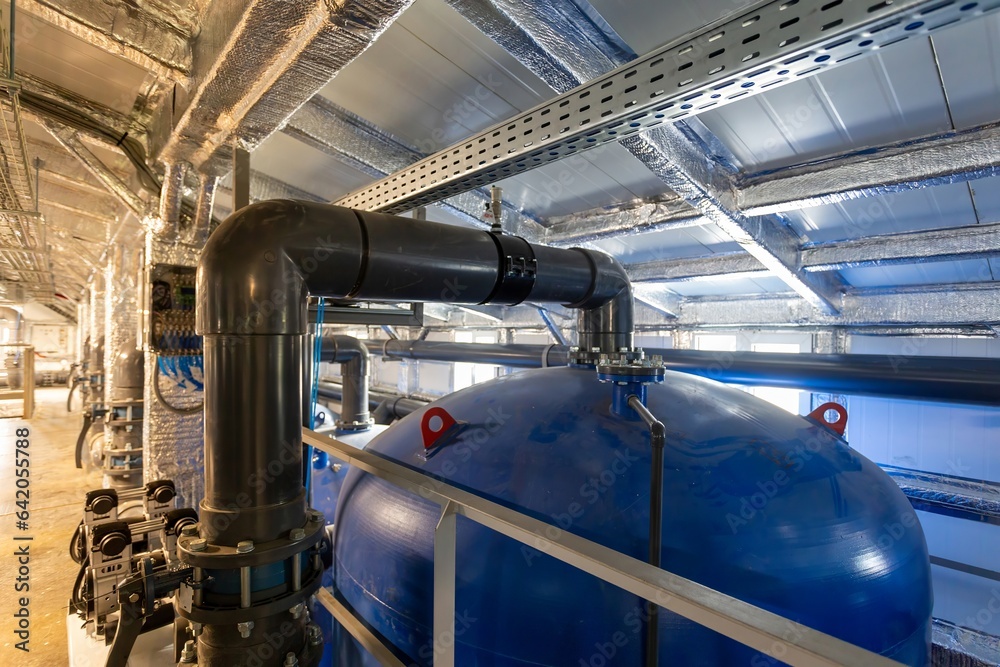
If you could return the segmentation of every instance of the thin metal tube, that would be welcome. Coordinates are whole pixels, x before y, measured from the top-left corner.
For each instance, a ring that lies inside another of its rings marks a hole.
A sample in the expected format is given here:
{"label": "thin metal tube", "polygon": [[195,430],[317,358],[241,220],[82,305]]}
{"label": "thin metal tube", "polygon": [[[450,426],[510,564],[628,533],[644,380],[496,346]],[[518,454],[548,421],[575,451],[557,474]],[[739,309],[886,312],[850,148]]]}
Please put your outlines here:
{"label": "thin metal tube", "polygon": [[[641,418],[650,429],[651,461],[649,529],[649,553],[648,562],[657,568],[661,568],[662,545],[663,468],[664,464],[665,426],[648,409],[637,395],[631,395],[628,400],[628,404]],[[653,602],[648,602],[648,617],[645,646],[647,667],[656,667],[658,663],[659,649],[659,607]]]}

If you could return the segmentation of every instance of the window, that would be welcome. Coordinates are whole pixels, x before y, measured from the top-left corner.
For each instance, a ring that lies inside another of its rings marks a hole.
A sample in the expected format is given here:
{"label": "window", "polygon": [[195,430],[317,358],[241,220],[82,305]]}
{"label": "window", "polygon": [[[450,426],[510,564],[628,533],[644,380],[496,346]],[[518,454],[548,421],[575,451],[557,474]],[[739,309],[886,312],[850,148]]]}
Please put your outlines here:
{"label": "window", "polygon": [[[489,364],[455,363],[453,371],[453,390],[457,391],[493,379],[497,376],[497,367]],[[482,343],[491,344],[496,342],[495,334],[469,331],[455,332],[455,342],[464,343]]]}
{"label": "window", "polygon": [[[797,415],[802,414],[801,403],[804,392],[793,389],[769,387],[754,387],[749,389],[750,393],[791,413]],[[796,343],[754,343],[751,348],[754,352],[777,353],[801,353],[801,346]]]}
{"label": "window", "polygon": [[696,338],[696,346],[698,350],[707,351],[735,351],[737,348],[737,340],[735,335],[698,335]]}

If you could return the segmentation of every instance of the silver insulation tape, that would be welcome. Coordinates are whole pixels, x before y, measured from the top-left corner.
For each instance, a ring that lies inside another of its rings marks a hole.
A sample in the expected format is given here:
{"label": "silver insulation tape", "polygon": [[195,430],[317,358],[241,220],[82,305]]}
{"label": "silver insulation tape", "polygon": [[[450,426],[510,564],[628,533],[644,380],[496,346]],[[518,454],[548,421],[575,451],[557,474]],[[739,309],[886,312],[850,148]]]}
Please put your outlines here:
{"label": "silver insulation tape", "polygon": [[970,628],[961,627],[940,619],[934,619],[932,630],[932,640],[934,647],[934,655],[933,666],[938,667],[979,667],[1000,665],[1000,637]]}
{"label": "silver insulation tape", "polygon": [[882,466],[909,498],[969,511],[984,517],[991,517],[994,522],[1000,522],[1000,484],[890,466]]}
{"label": "silver insulation tape", "polygon": [[291,114],[377,39],[413,0],[368,0],[361,2],[258,0],[246,6],[235,29],[227,25],[225,35],[206,34],[198,40],[226,44],[214,59],[214,65],[195,92],[158,157],[165,161],[187,160],[200,171],[220,175],[228,173],[231,141],[237,137],[245,149],[251,150],[284,124]]}

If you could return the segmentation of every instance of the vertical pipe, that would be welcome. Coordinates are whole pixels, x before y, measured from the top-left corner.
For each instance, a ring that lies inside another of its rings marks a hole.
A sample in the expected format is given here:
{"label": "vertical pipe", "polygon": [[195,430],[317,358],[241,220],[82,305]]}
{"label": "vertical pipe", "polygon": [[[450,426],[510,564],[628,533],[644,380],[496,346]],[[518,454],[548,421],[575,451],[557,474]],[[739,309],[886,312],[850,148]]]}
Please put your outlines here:
{"label": "vertical pipe", "polygon": [[8,77],[11,81],[15,79],[15,27],[16,29],[15,18],[16,0],[10,0],[10,21],[9,44],[9,68]]}
{"label": "vertical pipe", "polygon": [[[665,427],[645,406],[639,396],[634,395],[628,398],[628,404],[642,419],[650,429],[651,460],[649,537],[649,546],[648,563],[661,569],[662,543],[663,469],[664,465]],[[647,602],[649,610],[645,643],[646,667],[654,667],[658,666],[659,648],[659,606],[652,602]]]}
{"label": "vertical pipe", "polygon": [[238,146],[234,146],[233,153],[233,211],[235,212],[249,205],[250,201],[250,156],[249,152]]}
{"label": "vertical pipe", "polygon": [[240,568],[240,584],[241,600],[240,604],[241,608],[249,608],[251,605],[251,570],[250,566],[244,566]]}
{"label": "vertical pipe", "polygon": [[202,536],[214,544],[234,546],[240,541],[268,542],[277,538],[292,526],[301,525],[306,508],[302,476],[302,406],[301,397],[302,335],[245,335],[207,334],[204,341],[205,405],[205,438],[216,446],[206,448],[205,473],[205,495],[202,508]]}
{"label": "vertical pipe", "polygon": [[162,225],[158,235],[165,240],[175,240],[178,234],[185,175],[187,171],[186,163],[168,163],[165,168],[163,183],[160,194],[159,215]]}
{"label": "vertical pipe", "polygon": [[206,243],[211,230],[214,201],[218,179],[215,175],[201,174],[199,178],[199,189],[195,207],[195,217],[192,227],[190,242],[197,247],[201,247]]}

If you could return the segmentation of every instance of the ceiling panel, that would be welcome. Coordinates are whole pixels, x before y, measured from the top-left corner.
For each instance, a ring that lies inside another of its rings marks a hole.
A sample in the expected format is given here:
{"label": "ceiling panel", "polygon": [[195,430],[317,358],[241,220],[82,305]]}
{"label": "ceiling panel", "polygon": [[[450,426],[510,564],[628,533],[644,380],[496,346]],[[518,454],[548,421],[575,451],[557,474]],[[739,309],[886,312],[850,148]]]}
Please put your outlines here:
{"label": "ceiling panel", "polygon": [[720,276],[711,278],[702,278],[680,282],[671,282],[663,283],[664,286],[684,297],[700,297],[725,296],[747,294],[784,293],[789,291],[788,286],[778,278],[770,275],[763,275],[754,278],[740,277],[729,278]]}
{"label": "ceiling panel", "polygon": [[628,263],[637,263],[663,259],[686,257],[697,257],[711,254],[737,252],[742,248],[717,227],[711,224],[703,226],[634,235],[599,241],[589,245],[616,256],[622,261]]}
{"label": "ceiling panel", "polygon": [[994,14],[974,21],[961,24],[935,34],[934,41],[955,124],[959,130],[985,123],[994,122],[1000,119],[1000,15]]}
{"label": "ceiling panel", "polygon": [[331,201],[372,181],[370,176],[350,167],[320,151],[279,132],[273,134],[254,151],[251,158],[252,169],[293,185],[305,191]]}
{"label": "ceiling panel", "polygon": [[703,114],[699,118],[733,153],[747,171],[760,171],[791,165],[850,150],[908,139],[950,128],[944,96],[936,72],[929,39],[916,39],[897,44],[871,57],[849,63],[808,78]]}
{"label": "ceiling panel", "polygon": [[835,204],[804,209],[786,214],[791,226],[808,242],[825,242],[862,237],[976,224],[977,220],[967,184],[960,183],[939,187],[904,192],[882,197],[850,200]]}
{"label": "ceiling panel", "polygon": [[591,3],[637,54],[645,54],[669,42],[729,15],[739,13],[741,9],[755,4],[754,0],[699,0],[695,2],[647,2],[637,3],[632,0],[591,0]]}
{"label": "ceiling panel", "polygon": [[18,39],[15,43],[15,60],[17,69],[127,115],[132,112],[139,91],[148,73],[133,63],[108,53],[80,38],[24,12],[18,13]]}
{"label": "ceiling panel", "polygon": [[978,260],[952,261],[876,267],[864,267],[842,270],[841,275],[851,285],[858,288],[879,287],[891,287],[909,285],[942,284],[977,282],[985,282],[994,280],[989,261],[984,259]]}

